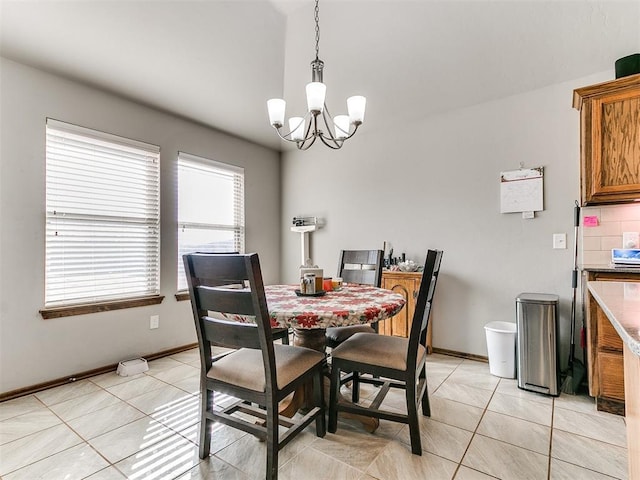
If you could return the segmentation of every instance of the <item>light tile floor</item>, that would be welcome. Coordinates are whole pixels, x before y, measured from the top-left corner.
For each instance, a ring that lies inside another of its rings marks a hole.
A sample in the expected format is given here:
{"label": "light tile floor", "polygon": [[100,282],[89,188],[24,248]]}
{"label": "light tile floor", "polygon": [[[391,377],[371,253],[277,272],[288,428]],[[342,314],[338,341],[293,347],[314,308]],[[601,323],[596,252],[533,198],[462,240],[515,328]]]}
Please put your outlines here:
{"label": "light tile floor", "polygon": [[[383,420],[375,434],[367,434],[357,423],[341,421],[337,432],[318,439],[314,434],[313,425],[280,453],[280,479],[331,480],[493,479],[627,479],[627,456],[624,418],[595,411],[593,400],[585,396],[563,395],[553,398],[517,389],[516,381],[490,376],[488,364],[435,354],[427,360],[432,416],[421,420],[423,456],[415,456],[410,453],[408,427]],[[175,479],[183,480],[210,479],[249,480],[264,478],[265,447],[252,436],[224,426],[215,428],[211,456],[202,462],[197,455],[199,358],[193,350],[150,362],[150,371],[133,377],[120,377],[112,372],[20,398],[0,403],[0,476],[3,480],[34,479],[58,480]],[[389,394],[385,404],[392,409],[405,409],[401,393]],[[374,387],[363,385],[363,402],[375,393]]]}

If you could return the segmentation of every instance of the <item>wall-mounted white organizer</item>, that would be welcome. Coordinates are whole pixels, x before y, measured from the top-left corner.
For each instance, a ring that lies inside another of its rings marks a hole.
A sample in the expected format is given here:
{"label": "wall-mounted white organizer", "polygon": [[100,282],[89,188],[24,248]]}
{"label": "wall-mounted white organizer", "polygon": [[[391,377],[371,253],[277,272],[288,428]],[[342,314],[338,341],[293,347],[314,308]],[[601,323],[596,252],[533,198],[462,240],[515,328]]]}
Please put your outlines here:
{"label": "wall-mounted white organizer", "polygon": [[532,169],[521,168],[517,170],[505,171],[501,172],[500,181],[500,213],[530,212],[543,211],[543,173],[544,167],[530,168]]}

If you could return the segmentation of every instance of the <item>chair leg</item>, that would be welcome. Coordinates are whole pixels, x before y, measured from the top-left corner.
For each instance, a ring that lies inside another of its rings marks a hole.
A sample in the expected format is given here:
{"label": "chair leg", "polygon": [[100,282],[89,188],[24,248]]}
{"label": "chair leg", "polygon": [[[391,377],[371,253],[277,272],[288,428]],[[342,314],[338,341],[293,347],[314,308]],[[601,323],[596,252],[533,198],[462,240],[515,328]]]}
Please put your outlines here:
{"label": "chair leg", "polygon": [[423,415],[429,417],[431,416],[428,386],[426,375],[426,364],[422,369],[420,377],[424,379],[424,393],[421,400],[422,412]]}
{"label": "chair leg", "polygon": [[411,449],[413,454],[421,456],[422,452],[419,422],[417,409],[416,388],[415,382],[407,382],[406,387],[406,396],[408,420],[410,435]]}
{"label": "chair leg", "polygon": [[273,401],[272,400],[267,408],[266,428],[267,432],[266,445],[267,449],[266,464],[266,480],[277,480],[278,476],[278,462],[279,444],[278,403]]}
{"label": "chair leg", "polygon": [[206,413],[213,410],[214,392],[205,388],[201,397],[201,415],[199,439],[199,457],[203,459],[209,456],[210,450],[212,426],[212,421],[206,417]]}
{"label": "chair leg", "polygon": [[324,437],[326,434],[325,407],[324,396],[324,373],[321,367],[313,378],[313,388],[314,406],[320,407],[321,413],[316,418],[316,433],[318,437]]}
{"label": "chair leg", "polygon": [[330,393],[329,411],[328,432],[335,433],[337,429],[338,405],[338,396],[340,388],[340,371],[334,363],[331,370]]}
{"label": "chair leg", "polygon": [[289,337],[290,332],[288,330],[287,335],[283,336],[281,341],[282,343],[283,344],[288,345],[290,344]]}
{"label": "chair leg", "polygon": [[353,370],[352,375],[352,402],[354,403],[358,403],[359,401],[360,379],[359,376],[359,372]]}

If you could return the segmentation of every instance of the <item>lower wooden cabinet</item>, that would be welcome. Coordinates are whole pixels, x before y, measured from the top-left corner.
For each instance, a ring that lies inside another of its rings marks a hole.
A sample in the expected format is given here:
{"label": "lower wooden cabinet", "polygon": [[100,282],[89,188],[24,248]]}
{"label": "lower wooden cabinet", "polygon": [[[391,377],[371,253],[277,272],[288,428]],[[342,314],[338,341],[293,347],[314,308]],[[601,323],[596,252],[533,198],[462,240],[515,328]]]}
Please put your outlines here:
{"label": "lower wooden cabinet", "polygon": [[[415,305],[421,283],[422,273],[416,272],[384,271],[382,275],[382,288],[391,290],[404,296],[407,303],[400,313],[379,323],[379,333],[390,336],[408,337],[414,313]],[[433,314],[428,323],[426,344],[428,353],[432,353],[432,328]]]}
{"label": "lower wooden cabinet", "polygon": [[[625,394],[623,348],[623,342],[596,300],[588,292],[587,297],[587,314],[586,318],[587,334],[587,351],[588,363],[587,367],[589,386],[589,394],[596,398],[596,405],[598,410],[625,416]],[[634,273],[618,272],[599,272],[587,271],[586,281],[640,281],[640,275]]]}

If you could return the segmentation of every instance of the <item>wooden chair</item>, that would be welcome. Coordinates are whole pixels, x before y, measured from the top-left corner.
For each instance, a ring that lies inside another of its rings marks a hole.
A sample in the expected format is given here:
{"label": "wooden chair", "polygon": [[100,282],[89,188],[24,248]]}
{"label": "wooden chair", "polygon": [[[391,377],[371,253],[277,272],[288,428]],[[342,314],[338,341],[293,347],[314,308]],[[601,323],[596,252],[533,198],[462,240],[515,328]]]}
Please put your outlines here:
{"label": "wooden chair", "polygon": [[[442,251],[428,250],[409,338],[379,335],[368,333],[357,333],[334,349],[332,353],[332,363],[328,430],[334,434],[337,429],[338,412],[343,411],[409,424],[412,453],[418,455],[422,453],[418,413],[418,405],[421,404],[423,415],[430,416],[426,374],[426,331],[442,257]],[[380,376],[378,378],[362,377],[360,381],[381,386],[380,390],[370,406],[366,407],[358,404],[344,402],[338,403],[341,371],[352,371]],[[391,388],[405,389],[407,414],[381,409],[380,405]]]}
{"label": "wooden chair", "polygon": [[[200,254],[183,255],[201,358],[201,398],[199,456],[204,459],[210,452],[212,422],[216,421],[250,433],[262,440],[267,440],[266,479],[278,479],[278,452],[301,431],[315,419],[317,436],[324,437],[326,430],[322,381],[325,358],[322,353],[306,348],[274,343],[264,290],[258,255]],[[301,419],[295,420],[279,417],[278,402],[307,382],[313,382],[313,406]],[[255,324],[235,322],[211,317],[208,312],[255,317]],[[226,408],[214,407],[214,391],[240,399]],[[213,344],[236,348],[232,352],[212,359],[211,348]],[[258,418],[259,422],[249,421],[235,413],[242,413]],[[279,435],[279,425],[288,428]]]}
{"label": "wooden chair", "polygon": [[[382,276],[383,257],[384,253],[382,250],[342,250],[340,254],[338,272],[338,277],[342,277],[345,283],[352,283],[369,285],[380,287]],[[326,346],[334,348],[354,334],[359,332],[372,333],[377,333],[377,324],[373,326],[365,324],[342,327],[333,327],[327,328],[326,335]]]}

